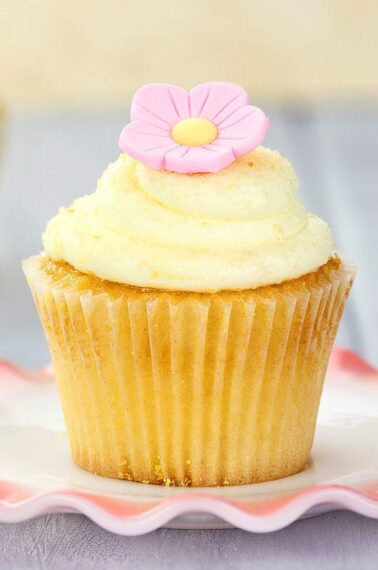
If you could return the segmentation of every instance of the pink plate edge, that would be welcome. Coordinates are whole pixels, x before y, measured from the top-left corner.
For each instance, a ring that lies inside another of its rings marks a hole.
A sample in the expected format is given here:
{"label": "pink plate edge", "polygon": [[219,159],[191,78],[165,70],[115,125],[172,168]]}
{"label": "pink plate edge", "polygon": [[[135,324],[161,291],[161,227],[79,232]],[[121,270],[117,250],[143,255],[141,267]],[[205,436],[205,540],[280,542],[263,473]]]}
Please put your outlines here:
{"label": "pink plate edge", "polygon": [[[203,513],[217,517],[234,527],[256,533],[272,532],[288,526],[308,511],[320,505],[328,504],[335,508],[343,508],[368,517],[378,519],[378,487],[367,489],[359,489],[333,484],[316,485],[282,498],[272,503],[243,506],[232,500],[213,496],[200,492],[169,498],[146,506],[108,499],[68,489],[56,489],[34,494],[27,486],[21,487],[9,481],[0,481],[0,521],[12,523],[24,521],[46,513],[71,511],[80,512],[105,529],[114,533],[131,536],[144,534],[155,530],[167,524],[178,516],[190,513]],[[332,353],[329,370],[358,381],[378,381],[378,370],[350,350],[342,348],[335,348]],[[53,377],[51,368],[47,367],[41,371],[32,373],[25,371],[6,361],[0,361],[0,381],[6,376],[15,381],[52,381]]]}

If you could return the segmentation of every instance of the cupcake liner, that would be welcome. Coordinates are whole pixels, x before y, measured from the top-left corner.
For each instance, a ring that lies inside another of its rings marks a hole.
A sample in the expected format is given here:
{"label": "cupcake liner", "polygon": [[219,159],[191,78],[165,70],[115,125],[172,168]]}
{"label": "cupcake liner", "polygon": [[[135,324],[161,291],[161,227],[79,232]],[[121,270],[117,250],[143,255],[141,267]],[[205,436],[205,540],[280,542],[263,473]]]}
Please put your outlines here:
{"label": "cupcake liner", "polygon": [[50,347],[74,461],[81,467],[105,476],[170,485],[222,485],[251,483],[283,477],[302,470],[309,460],[319,402],[329,355],[355,271],[350,263],[333,260],[312,274],[280,285],[245,291],[207,294],[147,290],[107,283],[81,274],[61,264],[58,272],[47,271],[46,258],[42,256],[26,261],[24,267]]}

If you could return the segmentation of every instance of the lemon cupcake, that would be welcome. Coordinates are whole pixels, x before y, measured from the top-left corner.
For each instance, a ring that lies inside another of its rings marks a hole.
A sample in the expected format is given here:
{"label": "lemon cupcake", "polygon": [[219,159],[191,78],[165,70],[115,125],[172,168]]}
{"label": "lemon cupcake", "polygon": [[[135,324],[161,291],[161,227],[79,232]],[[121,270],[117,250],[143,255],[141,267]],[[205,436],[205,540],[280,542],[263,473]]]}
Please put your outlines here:
{"label": "lemon cupcake", "polygon": [[245,90],[230,83],[208,83],[187,91],[173,85],[149,84],[138,91],[133,99],[130,124],[121,132],[120,145],[124,152],[101,176],[95,193],[78,199],[49,222],[43,240],[46,252],[24,262],[24,269],[49,343],[74,462],[85,469],[104,476],[159,484],[205,486],[260,482],[291,475],[305,468],[309,460],[320,397],[330,352],[354,274],[353,268],[336,254],[331,233],[325,222],[306,211],[298,196],[296,176],[289,162],[277,152],[259,146],[267,133],[268,121],[261,109],[249,105]]}

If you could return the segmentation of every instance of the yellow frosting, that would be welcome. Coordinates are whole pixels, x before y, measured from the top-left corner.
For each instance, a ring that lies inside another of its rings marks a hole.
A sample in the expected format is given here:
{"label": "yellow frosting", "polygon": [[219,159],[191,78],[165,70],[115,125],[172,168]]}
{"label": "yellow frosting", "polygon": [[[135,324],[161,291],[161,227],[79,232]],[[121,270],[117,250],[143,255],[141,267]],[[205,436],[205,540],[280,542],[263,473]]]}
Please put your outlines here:
{"label": "yellow frosting", "polygon": [[314,215],[306,212],[297,194],[297,180],[290,163],[277,152],[260,146],[217,173],[203,174],[182,174],[152,169],[124,154],[106,170],[100,179],[95,193],[78,199],[68,208],[63,208],[49,223],[43,237],[46,253],[55,260],[63,260],[82,271],[109,280],[132,285],[176,290],[209,292],[224,289],[243,289],[278,283],[313,271],[326,262],[333,253],[333,239],[327,224]]}

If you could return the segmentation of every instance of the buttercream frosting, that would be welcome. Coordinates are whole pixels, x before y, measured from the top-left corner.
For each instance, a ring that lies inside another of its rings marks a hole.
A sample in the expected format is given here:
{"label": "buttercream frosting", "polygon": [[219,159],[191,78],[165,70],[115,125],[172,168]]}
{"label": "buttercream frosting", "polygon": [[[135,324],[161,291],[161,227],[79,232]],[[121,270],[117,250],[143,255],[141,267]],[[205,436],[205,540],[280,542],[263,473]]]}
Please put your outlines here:
{"label": "buttercream frosting", "polygon": [[184,174],[154,169],[124,154],[108,167],[98,182],[96,193],[76,199],[70,207],[62,209],[49,223],[43,237],[46,252],[52,259],[66,261],[82,272],[93,274],[103,279],[132,285],[173,290],[208,292],[226,289],[244,289],[279,283],[312,272],[329,260],[334,248],[332,235],[326,223],[316,216],[306,211],[298,195],[298,182],[290,162],[277,152],[259,146],[217,173]]}

